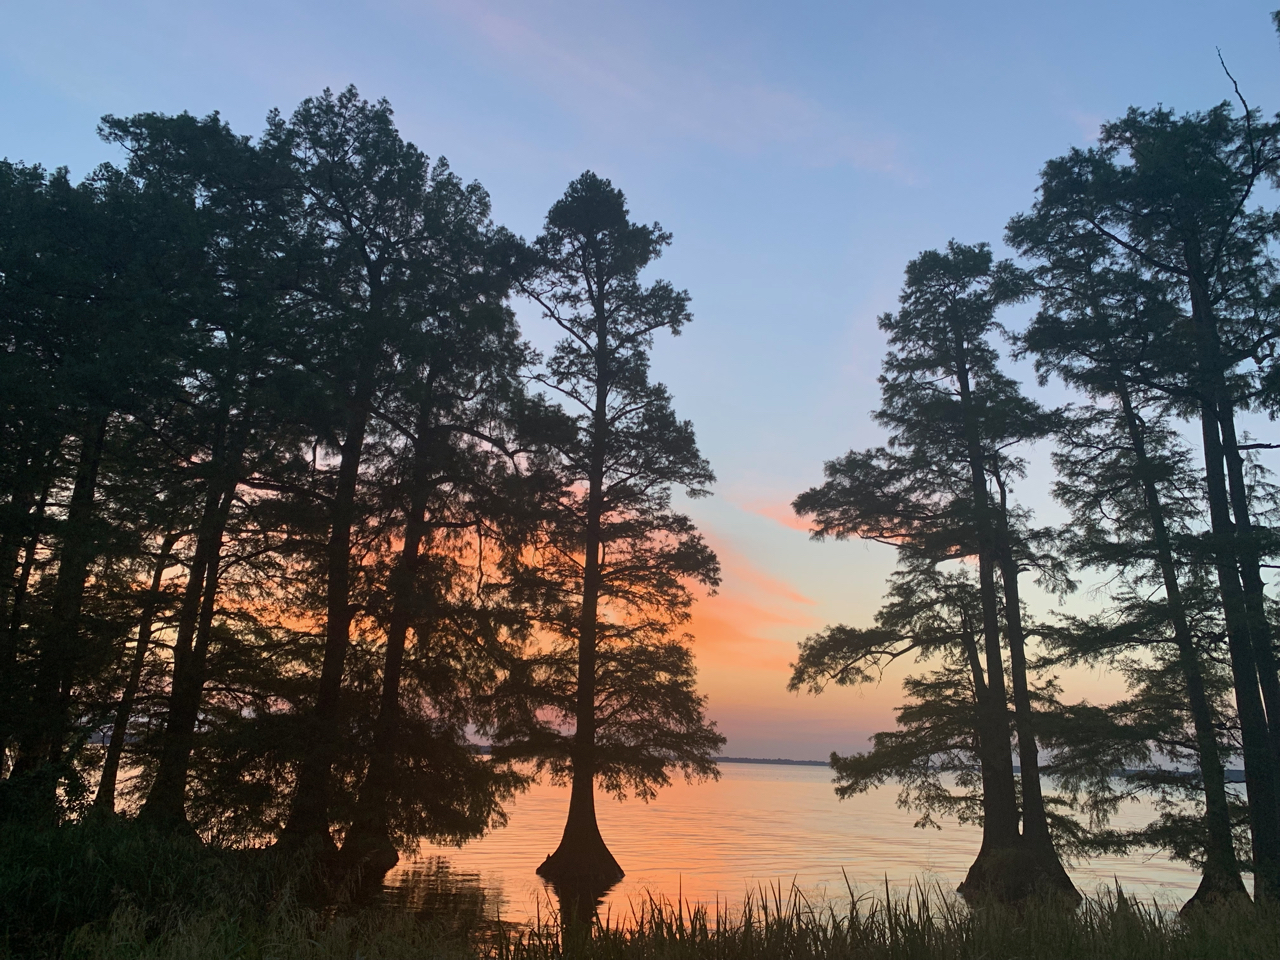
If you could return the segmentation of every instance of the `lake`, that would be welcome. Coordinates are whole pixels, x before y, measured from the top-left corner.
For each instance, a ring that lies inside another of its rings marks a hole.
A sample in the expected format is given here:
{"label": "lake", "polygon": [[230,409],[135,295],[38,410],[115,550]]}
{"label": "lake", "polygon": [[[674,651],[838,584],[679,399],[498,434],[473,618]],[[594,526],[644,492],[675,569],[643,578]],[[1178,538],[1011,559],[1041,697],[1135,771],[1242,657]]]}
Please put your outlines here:
{"label": "lake", "polygon": [[[720,781],[689,785],[679,780],[649,804],[597,795],[598,818],[602,834],[627,876],[607,894],[600,915],[629,914],[628,904],[642,902],[650,894],[697,903],[740,903],[747,891],[780,883],[786,893],[793,882],[809,896],[847,900],[845,874],[858,891],[883,891],[886,876],[891,887],[903,890],[918,879],[951,892],[962,880],[980,845],[980,829],[946,822],[941,830],[914,828],[915,814],[896,807],[897,787],[890,785],[844,802],[835,798],[829,768],[817,766],[723,763]],[[522,922],[555,913],[551,891],[533,871],[558,844],[568,806],[568,788],[542,783],[514,799],[508,826],[459,848],[423,844],[415,858],[405,858],[385,880],[388,889],[412,892],[468,889],[486,915]],[[1082,893],[1092,893],[1118,879],[1126,892],[1177,907],[1195,891],[1200,876],[1188,866],[1158,855],[1150,857],[1099,857],[1067,868]],[[1117,825],[1146,823],[1154,816],[1150,806],[1134,804],[1123,810]]]}

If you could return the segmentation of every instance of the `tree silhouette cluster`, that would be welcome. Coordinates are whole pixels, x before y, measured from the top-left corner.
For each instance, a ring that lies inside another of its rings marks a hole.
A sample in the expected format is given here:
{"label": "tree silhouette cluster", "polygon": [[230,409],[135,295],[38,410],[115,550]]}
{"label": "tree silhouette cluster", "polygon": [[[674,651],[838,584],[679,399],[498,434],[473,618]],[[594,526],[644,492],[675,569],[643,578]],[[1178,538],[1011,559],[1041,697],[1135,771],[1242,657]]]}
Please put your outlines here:
{"label": "tree silhouette cluster", "polygon": [[[688,518],[672,507],[674,486],[702,495],[714,477],[662,385],[650,382],[647,357],[655,336],[689,322],[688,294],[639,276],[671,240],[659,226],[633,223],[620,190],[588,172],[551,208],[544,233],[530,244],[491,222],[488,194],[400,137],[387,102],[370,103],[352,88],[307,99],[288,117],[272,112],[260,138],[237,136],[215,115],[104,117],[98,132],[125,155],[75,185],[66,170],[0,163],[0,818],[39,826],[126,813],[151,830],[242,844],[314,845],[352,865],[386,869],[422,838],[461,842],[504,822],[503,803],[541,769],[575,783],[563,854],[551,875],[620,873],[596,830],[591,786],[648,797],[676,771],[709,776],[722,739],[707,718],[683,634],[695,586],[715,587],[718,562]],[[536,304],[565,337],[545,362],[519,335],[513,298]]]}
{"label": "tree silhouette cluster", "polygon": [[[1280,218],[1268,189],[1280,182],[1280,118],[1269,120],[1240,99],[1198,113],[1135,109],[1103,127],[1097,144],[1046,163],[1032,210],[1009,221],[1005,240],[1023,259],[997,262],[988,246],[953,243],[910,262],[898,310],[879,319],[889,343],[874,420],[889,434],[886,445],[828,462],[825,482],[794,500],[816,537],[861,537],[894,544],[901,562],[873,628],[830,627],[801,643],[791,689],[873,681],[891,660],[914,655],[928,670],[908,679],[896,731],[877,734],[870,752],[832,758],[842,797],[895,778],[926,824],[941,812],[983,825],[983,846],[961,889],[1017,899],[1040,887],[1076,897],[1061,856],[1157,846],[1203,869],[1194,903],[1246,896],[1241,871],[1253,871],[1258,899],[1280,899],[1280,707],[1275,608],[1262,572],[1276,561],[1275,492],[1256,456],[1274,444],[1253,441],[1241,430],[1242,415],[1275,415],[1279,406]],[[1035,442],[1054,443],[1054,496],[1071,518],[1061,529],[1038,527],[1012,494],[1026,474],[1026,450]],[[1100,613],[1031,619],[1021,597],[1028,577],[1055,594],[1069,593],[1083,570],[1106,584]],[[1066,703],[1051,671],[1067,663],[1122,670],[1129,694],[1109,707]],[[1042,387],[1055,377],[1076,393],[1076,403],[1046,410],[1009,373],[998,340],[1016,357],[1032,359]],[[1160,817],[1140,830],[1114,829],[1109,819],[1124,800],[1144,794],[1156,798]],[[1036,304],[1029,322],[1015,330],[999,321],[1001,310],[1021,301]],[[1227,786],[1227,768],[1242,763],[1247,796]]]}

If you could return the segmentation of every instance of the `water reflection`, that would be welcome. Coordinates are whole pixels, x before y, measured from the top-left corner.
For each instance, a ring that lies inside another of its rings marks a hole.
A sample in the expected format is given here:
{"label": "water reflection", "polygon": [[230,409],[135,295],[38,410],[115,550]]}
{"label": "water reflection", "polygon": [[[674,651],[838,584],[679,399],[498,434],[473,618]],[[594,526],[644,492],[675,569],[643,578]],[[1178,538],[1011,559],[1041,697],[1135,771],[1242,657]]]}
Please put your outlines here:
{"label": "water reflection", "polygon": [[436,855],[418,859],[389,875],[383,883],[379,898],[383,903],[435,921],[454,931],[472,932],[488,928],[499,918],[500,910],[493,888],[485,883],[479,873],[454,867],[449,858]]}
{"label": "water reflection", "polygon": [[[692,786],[677,782],[650,804],[597,797],[598,816],[604,838],[628,875],[607,891],[568,896],[575,911],[599,910],[601,919],[627,917],[651,896],[690,903],[741,903],[747,894],[779,884],[785,894],[793,882],[809,898],[847,899],[846,876],[861,891],[883,890],[885,882],[900,891],[918,879],[949,892],[961,881],[980,844],[980,830],[947,822],[942,830],[913,828],[914,814],[896,807],[897,789],[891,785],[850,801],[836,801],[828,768],[725,764],[720,782]],[[471,885],[470,902],[489,919],[532,923],[558,916],[562,900],[533,872],[559,840],[568,801],[568,790],[544,784],[515,799],[509,826],[460,849],[424,845],[418,857],[401,863],[387,878],[388,889],[425,883],[418,902],[441,901],[447,883]],[[1119,879],[1128,894],[1177,905],[1194,893],[1199,877],[1190,867],[1159,857],[1101,857],[1069,868],[1080,891],[1088,894]],[[1117,825],[1148,822],[1154,811],[1134,806],[1117,818]]]}
{"label": "water reflection", "polygon": [[552,881],[548,883],[559,904],[559,914],[562,927],[568,928],[583,924],[591,924],[596,918],[600,907],[611,890],[617,886],[619,881],[602,882],[598,878],[586,877],[572,880]]}
{"label": "water reflection", "polygon": [[456,868],[447,856],[435,855],[416,859],[386,878],[379,886],[370,888],[357,902],[375,902],[433,920],[451,930],[471,933],[496,930],[502,922],[540,924],[557,916],[561,925],[591,924],[597,917],[599,909],[616,883],[589,878],[575,882],[538,881],[542,895],[533,912],[518,911],[514,917],[502,909],[507,899],[502,895],[502,885],[486,879],[478,872]]}

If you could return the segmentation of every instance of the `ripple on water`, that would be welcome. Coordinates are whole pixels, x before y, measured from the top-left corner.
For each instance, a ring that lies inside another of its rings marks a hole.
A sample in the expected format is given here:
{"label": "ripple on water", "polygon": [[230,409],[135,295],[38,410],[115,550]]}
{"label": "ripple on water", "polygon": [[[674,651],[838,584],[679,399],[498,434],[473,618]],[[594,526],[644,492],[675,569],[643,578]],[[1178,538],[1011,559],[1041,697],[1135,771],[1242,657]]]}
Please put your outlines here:
{"label": "ripple on water", "polygon": [[[828,767],[723,763],[719,782],[689,785],[679,781],[648,804],[598,795],[597,808],[602,834],[627,875],[605,898],[603,910],[616,916],[652,894],[697,903],[740,902],[748,891],[793,883],[810,896],[846,898],[845,876],[859,890],[907,887],[920,880],[950,892],[961,881],[979,846],[979,829],[945,821],[941,830],[914,828],[915,815],[896,806],[897,790],[892,785],[843,802],[835,799]],[[388,890],[411,891],[419,885],[421,910],[453,888],[459,891],[473,911],[523,923],[556,910],[549,888],[533,872],[558,843],[568,803],[568,789],[539,783],[513,801],[508,826],[458,849],[424,844],[417,857],[404,860],[386,879]],[[1129,894],[1178,905],[1193,893],[1200,878],[1189,866],[1158,857],[1101,857],[1068,868],[1081,892],[1092,893],[1117,878]],[[1116,818],[1117,825],[1145,823],[1154,815],[1149,806],[1133,805]]]}

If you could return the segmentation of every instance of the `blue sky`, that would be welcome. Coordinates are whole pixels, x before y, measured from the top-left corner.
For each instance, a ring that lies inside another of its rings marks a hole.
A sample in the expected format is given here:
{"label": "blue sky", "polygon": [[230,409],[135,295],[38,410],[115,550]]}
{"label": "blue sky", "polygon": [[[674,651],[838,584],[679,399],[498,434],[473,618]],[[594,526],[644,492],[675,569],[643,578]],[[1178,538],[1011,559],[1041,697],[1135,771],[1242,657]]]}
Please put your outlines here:
{"label": "blue sky", "polygon": [[[389,98],[405,136],[491,191],[496,220],[530,238],[570,178],[590,168],[624,189],[637,219],[661,221],[676,241],[655,272],[691,292],[696,321],[683,336],[658,344],[654,363],[718,473],[717,497],[690,506],[726,562],[726,585],[694,620],[703,681],[733,754],[807,757],[862,748],[866,735],[889,724],[898,689],[892,678],[876,690],[802,699],[783,690],[795,642],[827,621],[869,622],[893,553],[871,544],[815,544],[785,523],[788,501],[821,478],[822,460],[880,439],[869,418],[883,346],[874,318],[893,307],[907,260],[950,239],[999,241],[1007,217],[1029,206],[1041,163],[1093,138],[1099,123],[1132,105],[1199,109],[1232,95],[1215,52],[1218,48],[1253,104],[1279,109],[1280,49],[1266,2],[886,3],[604,2],[119,2],[24,4],[0,0],[0,156],[85,172],[114,153],[94,136],[103,113],[220,111],[239,133],[257,133],[272,106],[287,112],[306,95],[355,82],[365,96]],[[1051,516],[1043,468],[1022,484],[1021,496]],[[1109,678],[1082,674],[1072,688],[1098,701],[1116,689]],[[551,339],[534,314],[523,315],[527,336],[544,345]]]}

